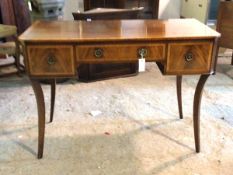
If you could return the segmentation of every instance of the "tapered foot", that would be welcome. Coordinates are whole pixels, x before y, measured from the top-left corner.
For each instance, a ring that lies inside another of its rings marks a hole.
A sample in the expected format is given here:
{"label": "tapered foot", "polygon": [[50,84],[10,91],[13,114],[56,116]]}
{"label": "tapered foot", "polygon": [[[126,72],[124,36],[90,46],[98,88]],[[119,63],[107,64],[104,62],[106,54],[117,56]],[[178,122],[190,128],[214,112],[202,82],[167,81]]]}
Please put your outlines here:
{"label": "tapered foot", "polygon": [[45,127],[45,105],[43,91],[40,84],[39,80],[35,80],[31,79],[31,83],[36,97],[38,113],[38,129],[39,133],[38,138],[38,156],[37,154],[38,159],[41,159],[43,156],[44,141]]}
{"label": "tapered foot", "polygon": [[210,75],[201,75],[195,91],[194,99],[193,110],[193,117],[194,129],[195,147],[197,153],[201,152],[200,151],[200,110],[202,95],[204,86],[209,76]]}
{"label": "tapered foot", "polygon": [[183,119],[183,115],[182,104],[182,76],[177,76],[176,81],[177,94],[178,106],[180,119]]}

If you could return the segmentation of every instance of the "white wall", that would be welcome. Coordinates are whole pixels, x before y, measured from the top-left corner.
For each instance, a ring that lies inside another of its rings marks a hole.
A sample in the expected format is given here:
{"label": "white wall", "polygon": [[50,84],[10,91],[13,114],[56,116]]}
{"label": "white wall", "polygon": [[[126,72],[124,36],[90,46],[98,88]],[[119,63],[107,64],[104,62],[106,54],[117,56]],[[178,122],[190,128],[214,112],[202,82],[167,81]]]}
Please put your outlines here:
{"label": "white wall", "polygon": [[83,0],[65,0],[64,13],[64,19],[67,20],[73,20],[72,12],[79,11],[77,10],[83,11]]}
{"label": "white wall", "polygon": [[[160,0],[159,14],[159,18],[161,19],[178,18],[180,17],[180,9],[181,5],[180,0]],[[64,19],[67,20],[71,20],[73,19],[72,15],[72,11],[73,12],[78,10],[83,11],[83,0],[65,0],[64,15]]]}
{"label": "white wall", "polygon": [[159,19],[163,19],[176,18],[180,18],[181,1],[179,0],[160,0],[159,13]]}
{"label": "white wall", "polygon": [[206,22],[208,15],[208,10],[210,1],[208,0],[197,1],[195,0],[190,0],[188,1],[182,0],[181,5],[181,16],[182,16],[186,18],[195,18],[204,23],[206,23]]}

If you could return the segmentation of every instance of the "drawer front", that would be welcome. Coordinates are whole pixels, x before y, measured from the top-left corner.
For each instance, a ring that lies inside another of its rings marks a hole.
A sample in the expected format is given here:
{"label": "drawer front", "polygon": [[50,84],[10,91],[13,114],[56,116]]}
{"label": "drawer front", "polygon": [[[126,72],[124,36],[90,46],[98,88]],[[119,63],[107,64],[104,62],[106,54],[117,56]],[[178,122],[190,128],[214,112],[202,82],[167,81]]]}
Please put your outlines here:
{"label": "drawer front", "polygon": [[104,45],[100,44],[102,45],[84,45],[76,46],[77,61],[82,62],[109,62],[107,61],[113,62],[130,61],[134,61],[141,57],[139,54],[140,51],[143,51],[145,54],[146,61],[155,61],[164,60],[165,58],[165,44],[144,44],[146,45],[140,44],[134,44],[114,45]]}
{"label": "drawer front", "polygon": [[172,43],[168,44],[168,52],[166,69],[166,73],[169,74],[192,74],[209,73],[211,64],[212,58],[213,43],[208,41],[204,42],[198,42],[182,43],[184,42],[178,43]]}
{"label": "drawer front", "polygon": [[64,45],[60,46],[46,45],[40,46],[32,45],[34,46],[29,46],[27,47],[28,59],[28,64],[30,75],[35,76],[71,76],[75,75],[73,47],[71,46]]}

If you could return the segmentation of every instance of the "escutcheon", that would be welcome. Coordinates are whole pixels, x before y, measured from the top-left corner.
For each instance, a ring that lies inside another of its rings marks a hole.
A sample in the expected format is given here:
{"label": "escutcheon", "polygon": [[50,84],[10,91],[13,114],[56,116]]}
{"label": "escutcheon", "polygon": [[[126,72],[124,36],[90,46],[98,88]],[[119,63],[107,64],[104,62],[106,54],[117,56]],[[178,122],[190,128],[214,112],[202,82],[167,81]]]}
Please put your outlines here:
{"label": "escutcheon", "polygon": [[99,48],[95,48],[94,52],[94,56],[97,58],[102,58],[104,53],[103,49]]}
{"label": "escutcheon", "polygon": [[187,52],[184,57],[186,62],[191,62],[194,58],[194,57],[193,53],[189,52]]}
{"label": "escutcheon", "polygon": [[54,55],[49,55],[47,59],[47,63],[50,65],[54,65],[56,63],[56,59]]}

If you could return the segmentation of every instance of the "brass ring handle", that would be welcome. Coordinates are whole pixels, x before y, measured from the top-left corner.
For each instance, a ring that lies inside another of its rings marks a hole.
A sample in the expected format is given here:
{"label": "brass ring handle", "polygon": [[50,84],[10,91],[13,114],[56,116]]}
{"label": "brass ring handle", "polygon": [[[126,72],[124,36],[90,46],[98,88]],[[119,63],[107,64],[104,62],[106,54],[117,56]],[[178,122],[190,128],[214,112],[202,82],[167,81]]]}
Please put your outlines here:
{"label": "brass ring handle", "polygon": [[141,48],[138,50],[138,54],[142,57],[144,58],[146,55],[147,57],[148,51],[146,48]]}
{"label": "brass ring handle", "polygon": [[99,48],[96,48],[94,51],[94,56],[97,58],[102,58],[104,54],[104,53],[103,49]]}
{"label": "brass ring handle", "polygon": [[187,53],[186,53],[184,57],[186,62],[191,62],[194,58],[194,57],[193,53],[189,52]]}
{"label": "brass ring handle", "polygon": [[54,65],[56,63],[56,59],[55,56],[51,55],[49,57],[48,55],[47,62],[49,65]]}

